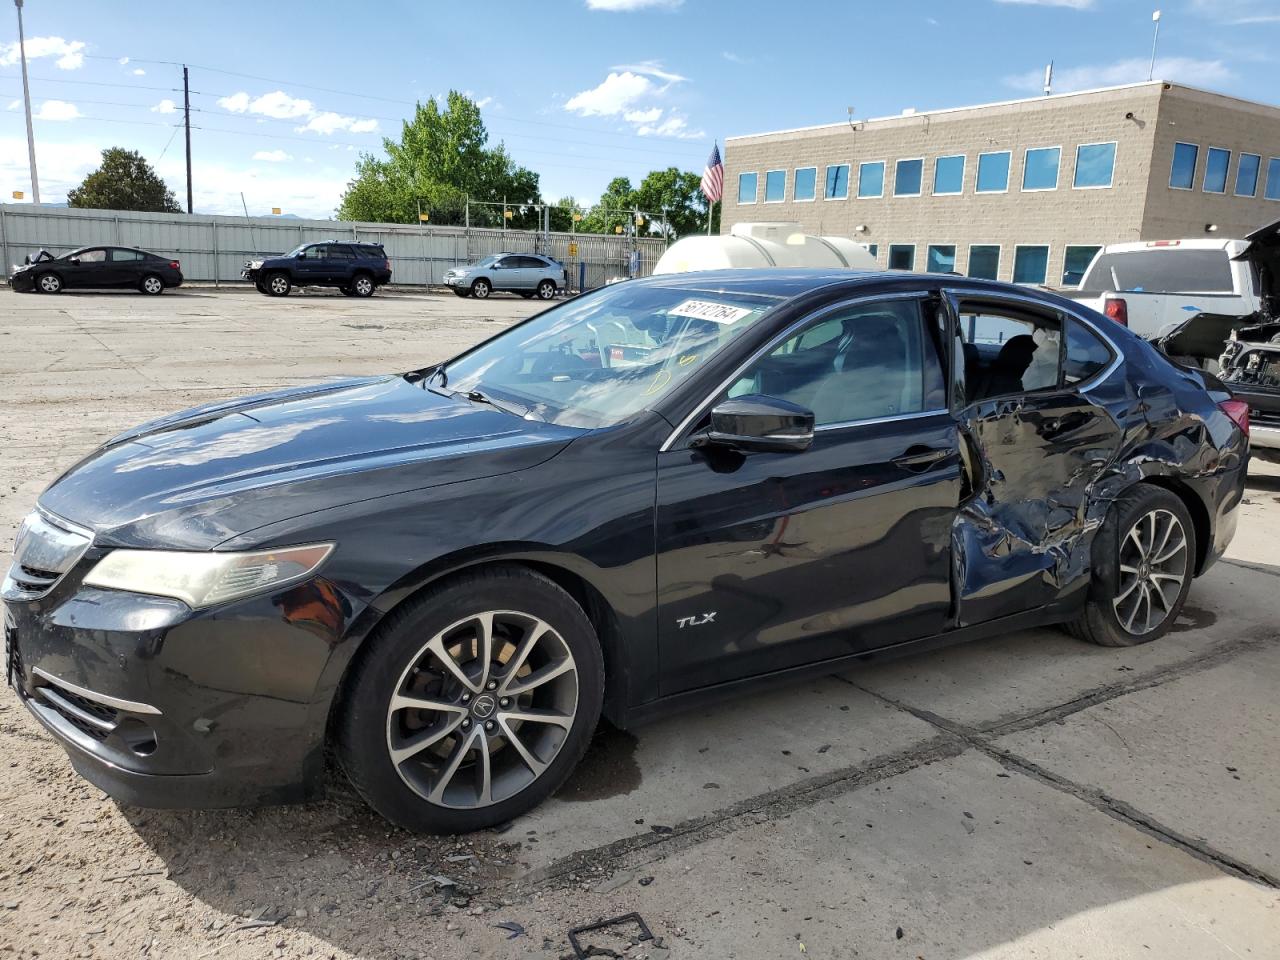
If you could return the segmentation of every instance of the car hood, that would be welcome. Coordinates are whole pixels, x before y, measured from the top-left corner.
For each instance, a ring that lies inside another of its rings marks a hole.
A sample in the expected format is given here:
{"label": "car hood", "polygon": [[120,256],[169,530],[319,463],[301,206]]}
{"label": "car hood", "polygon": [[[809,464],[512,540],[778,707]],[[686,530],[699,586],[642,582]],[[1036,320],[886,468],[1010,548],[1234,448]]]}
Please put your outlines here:
{"label": "car hood", "polygon": [[527,469],[554,456],[583,431],[524,419],[462,398],[442,396],[398,376],[300,388],[197,408],[138,427],[114,438],[62,475],[39,497],[42,508],[95,531],[95,541],[107,545],[206,549],[269,523],[352,502]]}

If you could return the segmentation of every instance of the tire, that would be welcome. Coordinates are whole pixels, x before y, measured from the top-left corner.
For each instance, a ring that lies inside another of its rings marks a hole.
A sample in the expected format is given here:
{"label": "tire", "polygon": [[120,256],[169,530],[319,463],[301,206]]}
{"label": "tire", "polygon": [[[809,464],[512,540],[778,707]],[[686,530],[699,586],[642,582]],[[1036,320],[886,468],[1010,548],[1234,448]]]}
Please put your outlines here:
{"label": "tire", "polygon": [[35,289],[42,293],[55,294],[60,293],[63,289],[63,283],[59,275],[55,273],[45,273],[36,279],[35,284]]}
{"label": "tire", "polygon": [[[408,830],[435,833],[469,832],[504,823],[536,806],[559,788],[585,752],[599,719],[604,687],[603,663],[597,636],[582,609],[560,586],[524,567],[503,566],[461,576],[409,602],[391,614],[362,651],[347,680],[336,726],[335,756],[358,793],[382,816]],[[483,635],[491,638],[488,658],[480,656]],[[439,708],[407,706],[410,701]],[[555,721],[532,720],[535,714]],[[530,687],[530,677],[544,676]],[[403,751],[395,761],[391,751]]]}
{"label": "tire", "polygon": [[469,295],[469,291],[464,289],[456,288],[451,288],[453,293],[460,298],[464,298]]}
{"label": "tire", "polygon": [[1150,484],[1138,484],[1115,502],[1093,543],[1092,576],[1084,613],[1066,626],[1075,637],[1103,646],[1131,646],[1154,641],[1170,630],[1184,605],[1194,574],[1196,551],[1195,527],[1184,504],[1174,493]]}
{"label": "tire", "polygon": [[472,283],[471,288],[471,295],[478,299],[487,299],[492,291],[492,285],[486,278],[479,278]]}
{"label": "tire", "polygon": [[157,275],[153,274],[148,274],[141,278],[139,285],[139,291],[144,294],[153,296],[163,294],[165,287],[163,279]]}
{"label": "tire", "polygon": [[366,298],[370,297],[374,294],[376,287],[371,276],[366,273],[357,273],[353,279],[351,286],[354,295],[361,298]]}
{"label": "tire", "polygon": [[268,295],[282,297],[288,295],[292,288],[292,283],[287,273],[279,271],[271,274],[267,277],[265,285]]}
{"label": "tire", "polygon": [[556,291],[556,286],[554,282],[548,279],[544,279],[538,283],[536,290],[537,297],[542,300],[550,300],[554,298]]}

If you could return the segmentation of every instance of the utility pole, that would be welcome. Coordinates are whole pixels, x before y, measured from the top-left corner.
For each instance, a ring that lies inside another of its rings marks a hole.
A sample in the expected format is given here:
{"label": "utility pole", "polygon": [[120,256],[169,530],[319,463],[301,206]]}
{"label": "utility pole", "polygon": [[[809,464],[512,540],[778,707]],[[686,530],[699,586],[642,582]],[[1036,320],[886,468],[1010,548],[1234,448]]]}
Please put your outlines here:
{"label": "utility pole", "polygon": [[1153,41],[1148,80],[1153,80],[1154,74],[1154,65],[1156,57],[1160,22],[1161,18],[1161,11],[1157,9],[1152,13],[1152,20],[1154,24],[1153,33]]}
{"label": "utility pole", "polygon": [[187,209],[188,214],[193,214],[192,183],[191,138],[189,88],[189,72],[187,66],[183,65],[184,118],[186,150]]}
{"label": "utility pole", "polygon": [[33,131],[31,103],[29,89],[22,15],[23,0],[14,0],[17,11],[21,68],[24,96],[27,138],[28,142],[30,175],[34,205],[41,205]]}

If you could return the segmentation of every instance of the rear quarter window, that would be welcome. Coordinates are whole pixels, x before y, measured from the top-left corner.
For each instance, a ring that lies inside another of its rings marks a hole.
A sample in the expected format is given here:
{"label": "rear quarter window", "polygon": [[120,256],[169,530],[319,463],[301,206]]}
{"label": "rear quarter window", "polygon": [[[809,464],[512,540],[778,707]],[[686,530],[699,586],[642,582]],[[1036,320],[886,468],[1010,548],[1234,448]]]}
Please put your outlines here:
{"label": "rear quarter window", "polygon": [[1097,258],[1082,282],[1081,288],[1084,293],[1099,294],[1109,291],[1189,293],[1232,293],[1233,287],[1231,267],[1225,250],[1202,250],[1162,248],[1157,249],[1104,254]]}
{"label": "rear quarter window", "polygon": [[1109,347],[1095,334],[1084,325],[1073,319],[1068,319],[1066,327],[1066,346],[1063,364],[1063,377],[1065,384],[1070,385],[1087,381],[1102,371],[1111,363],[1112,353]]}

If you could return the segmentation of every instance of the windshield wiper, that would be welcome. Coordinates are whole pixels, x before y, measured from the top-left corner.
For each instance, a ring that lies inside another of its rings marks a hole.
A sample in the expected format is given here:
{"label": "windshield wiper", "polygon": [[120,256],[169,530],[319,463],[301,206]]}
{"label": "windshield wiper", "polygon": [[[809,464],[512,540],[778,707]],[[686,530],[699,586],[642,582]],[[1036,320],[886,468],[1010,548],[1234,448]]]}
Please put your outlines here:
{"label": "windshield wiper", "polygon": [[493,397],[483,392],[476,387],[461,395],[473,402],[487,404],[505,412],[525,418],[531,416],[531,409],[513,401]]}

